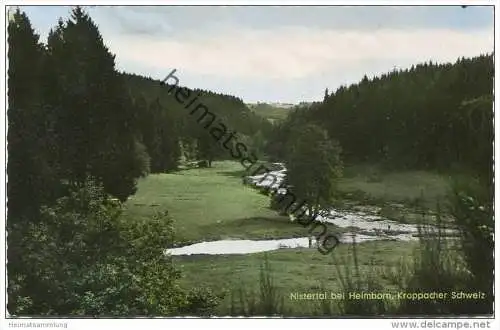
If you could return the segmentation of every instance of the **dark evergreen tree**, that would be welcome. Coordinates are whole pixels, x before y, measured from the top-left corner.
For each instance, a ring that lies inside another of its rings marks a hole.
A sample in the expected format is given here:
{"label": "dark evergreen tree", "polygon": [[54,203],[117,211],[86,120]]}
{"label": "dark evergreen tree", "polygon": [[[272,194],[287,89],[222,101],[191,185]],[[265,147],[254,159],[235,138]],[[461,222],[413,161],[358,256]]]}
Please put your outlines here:
{"label": "dark evergreen tree", "polygon": [[52,177],[47,163],[46,132],[45,133],[46,123],[40,88],[42,81],[41,70],[44,55],[42,46],[38,42],[38,36],[34,32],[26,15],[17,10],[13,15],[8,27],[9,60],[8,83],[8,161],[7,170],[8,178],[7,193],[9,198],[7,203],[9,219],[28,217],[32,219],[36,218],[37,209],[44,200],[47,186]]}
{"label": "dark evergreen tree", "polygon": [[118,75],[115,69],[114,57],[105,46],[97,27],[90,18],[79,6],[73,10],[71,19],[64,24],[60,22],[58,27],[50,34],[48,41],[48,52],[52,66],[51,71],[57,77],[54,85],[59,95],[50,99],[49,106],[54,109],[56,120],[55,127],[59,149],[59,162],[65,177],[72,185],[82,185],[89,175],[100,179],[104,184],[105,191],[123,200],[135,192],[135,179],[148,172],[146,159],[141,153],[142,148],[138,140],[137,114],[126,90],[122,77]]}
{"label": "dark evergreen tree", "polygon": [[40,90],[41,78],[41,69],[43,62],[43,50],[27,16],[18,10],[9,19],[8,32],[8,57],[9,61],[8,80],[8,107],[7,114],[8,126],[7,141],[8,145],[7,168],[8,181],[7,186],[7,241],[8,247],[7,256],[8,260],[7,269],[9,281],[9,305],[17,308],[17,302],[11,295],[27,296],[30,291],[36,290],[36,274],[25,258],[31,237],[28,233],[28,227],[34,223],[39,223],[40,207],[46,201],[53,184],[53,174],[48,164],[48,149],[45,144],[46,140],[44,112]]}

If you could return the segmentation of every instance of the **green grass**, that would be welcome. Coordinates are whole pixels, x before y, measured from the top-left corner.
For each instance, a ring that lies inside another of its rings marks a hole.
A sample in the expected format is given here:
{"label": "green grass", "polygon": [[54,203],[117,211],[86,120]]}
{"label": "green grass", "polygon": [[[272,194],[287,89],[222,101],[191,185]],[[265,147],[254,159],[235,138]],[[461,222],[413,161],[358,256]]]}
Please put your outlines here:
{"label": "green grass", "polygon": [[[188,287],[196,286],[202,283],[216,292],[226,292],[226,297],[219,308],[221,313],[227,312],[231,303],[230,294],[235,288],[243,288],[248,292],[255,293],[258,289],[260,274],[260,267],[266,254],[269,262],[274,279],[274,285],[285,299],[285,304],[291,309],[290,313],[296,315],[311,315],[312,310],[317,310],[318,301],[296,300],[290,298],[292,293],[312,293],[326,291],[336,293],[342,292],[342,285],[337,270],[352,266],[352,261],[349,257],[352,253],[352,244],[342,244],[329,255],[323,255],[314,249],[285,249],[264,253],[259,253],[244,255],[192,256],[174,257],[174,262],[182,271],[181,285]],[[394,280],[384,271],[388,267],[398,268],[402,260],[412,260],[413,252],[418,243],[396,242],[368,242],[356,246],[361,278],[369,275],[376,276],[383,287],[384,291],[397,290]]]}
{"label": "green grass", "polygon": [[[258,193],[256,190],[242,184],[241,175],[244,169],[239,163],[228,161],[214,162],[212,168],[195,169],[185,170],[169,174],[157,174],[151,175],[139,181],[137,193],[125,203],[125,216],[132,220],[137,217],[144,218],[149,218],[157,211],[167,209],[174,220],[176,243],[233,238],[259,239],[274,238],[302,237],[307,235],[307,229],[295,223],[291,223],[286,216],[279,216],[276,211],[269,209],[269,197]],[[330,226],[330,230],[336,230],[335,226]]]}
{"label": "green grass", "polygon": [[345,176],[339,181],[339,190],[344,193],[351,193],[362,192],[369,198],[386,202],[406,203],[423,198],[422,202],[427,206],[434,207],[436,200],[444,198],[449,188],[449,180],[444,176],[439,174],[423,171],[413,171],[385,172],[374,166],[352,166],[345,169]]}
{"label": "green grass", "polygon": [[[421,300],[411,302],[397,299],[398,292],[447,292],[468,290],[464,281],[467,277],[459,243],[433,239],[416,242],[369,242],[357,245],[347,244],[341,245],[330,255],[325,256],[309,249],[283,250],[247,255],[211,256],[194,256],[174,257],[174,262],[182,271],[181,286],[191,287],[203,283],[204,287],[223,297],[216,314],[220,316],[235,315],[260,316],[267,315],[304,316],[324,316],[355,315],[362,316],[377,315],[440,314],[449,315],[453,310],[462,314],[467,313],[470,303],[465,300]],[[344,295],[344,299],[313,299],[307,300],[293,299],[296,295],[317,293]],[[377,300],[348,298],[350,293],[373,293],[392,294],[392,298]]]}
{"label": "green grass", "polygon": [[[390,172],[373,165],[352,165],[345,168],[343,177],[339,182],[338,186],[340,198],[339,206],[345,208],[352,208],[357,206],[376,205],[379,209],[378,214],[386,218],[403,223],[418,223],[422,221],[422,212],[426,212],[429,216],[426,221],[434,222],[438,202],[443,212],[443,206],[446,202],[446,196],[450,188],[450,179],[442,174],[424,171],[406,171]],[[449,223],[450,219],[444,212],[442,215],[444,223]]]}
{"label": "green grass", "polygon": [[[151,217],[156,211],[167,210],[173,218],[176,235],[176,243],[183,243],[231,238],[250,239],[259,239],[301,237],[307,235],[307,229],[295,223],[290,223],[287,217],[278,215],[276,211],[269,209],[269,197],[258,193],[254,188],[242,185],[241,175],[245,172],[240,163],[229,161],[213,162],[213,167],[188,169],[168,174],[153,174],[139,181],[137,194],[125,203],[125,216],[130,219]],[[412,207],[418,204],[434,210],[436,200],[444,198],[448,188],[448,180],[442,176],[430,172],[413,171],[389,173],[381,171],[373,166],[351,166],[346,168],[344,178],[339,181],[339,189],[343,197],[358,205],[372,204],[380,207],[379,214],[393,220],[409,223],[419,222],[421,217]],[[328,231],[335,232],[343,231],[331,225]]]}

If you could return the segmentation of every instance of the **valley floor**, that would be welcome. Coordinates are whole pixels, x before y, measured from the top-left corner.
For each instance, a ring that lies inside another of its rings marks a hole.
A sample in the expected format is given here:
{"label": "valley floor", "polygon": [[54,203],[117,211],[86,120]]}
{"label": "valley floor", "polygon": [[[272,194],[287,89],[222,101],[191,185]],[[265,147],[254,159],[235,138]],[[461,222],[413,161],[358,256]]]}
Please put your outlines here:
{"label": "valley floor", "polygon": [[[150,217],[157,211],[167,209],[174,220],[175,247],[195,242],[229,239],[262,239],[300,237],[307,236],[307,229],[278,214],[269,208],[269,197],[258,193],[255,189],[242,184],[243,169],[238,162],[214,162],[213,167],[185,170],[174,173],[151,175],[139,182],[137,194],[125,203],[125,216],[132,220],[138,217]],[[234,304],[235,294],[258,295],[261,272],[261,268],[266,258],[271,266],[269,272],[291,315],[312,315],[322,302],[296,299],[294,294],[320,292],[338,293],[342,291],[341,280],[344,276],[351,277],[345,273],[353,263],[351,259],[353,244],[341,244],[330,255],[323,255],[313,248],[283,249],[269,252],[238,255],[206,255],[174,256],[174,262],[182,272],[182,285],[188,287],[204,286],[211,289],[216,293],[226,293],[220,308],[221,315],[227,315]],[[434,200],[439,193],[445,193],[447,180],[433,174],[422,172],[384,175],[374,182],[364,175],[350,175],[341,182],[340,190],[352,198],[344,203],[359,207],[363,199],[357,200],[353,199],[361,190],[365,196],[376,197],[382,205],[397,205],[393,208],[410,215],[406,202],[417,196],[429,196]],[[362,276],[376,276],[384,292],[397,291],[395,279],[387,272],[392,268],[397,269],[402,265],[413,261],[413,253],[419,242],[376,241],[363,243],[355,246]],[[330,225],[329,230],[339,233],[347,229]],[[336,305],[332,303],[331,309],[337,309]],[[384,207],[379,207],[378,212],[382,211]]]}
{"label": "valley floor", "polygon": [[[258,239],[300,237],[305,236],[304,227],[290,223],[288,217],[279,215],[273,210],[269,209],[269,197],[258,193],[253,189],[242,184],[243,167],[238,162],[214,162],[213,168],[201,168],[185,170],[168,174],[157,174],[151,175],[139,182],[137,194],[128,200],[125,206],[125,216],[132,220],[138,217],[150,217],[157,211],[167,209],[175,222],[176,245],[184,245],[188,243],[226,239]],[[330,226],[332,230],[337,230],[335,226]]]}

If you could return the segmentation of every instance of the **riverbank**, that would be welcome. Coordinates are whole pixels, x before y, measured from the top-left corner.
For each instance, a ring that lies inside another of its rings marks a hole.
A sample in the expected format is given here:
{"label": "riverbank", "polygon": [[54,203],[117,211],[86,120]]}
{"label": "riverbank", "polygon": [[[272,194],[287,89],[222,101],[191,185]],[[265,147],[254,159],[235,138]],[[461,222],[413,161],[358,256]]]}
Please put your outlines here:
{"label": "riverbank", "polygon": [[[199,242],[229,239],[272,239],[302,237],[307,234],[307,230],[290,222],[287,216],[281,216],[269,208],[269,197],[259,194],[252,188],[242,185],[241,181],[242,165],[236,162],[224,161],[214,163],[212,168],[197,168],[166,174],[154,174],[138,181],[138,192],[124,204],[124,216],[131,221],[140,218],[150,218],[156,211],[167,210],[174,220],[175,240],[175,245],[180,246]],[[328,230],[332,232],[346,231],[330,224]]]}
{"label": "riverbank", "polygon": [[[257,299],[260,295],[261,271],[266,255],[270,266],[270,274],[276,295],[282,297],[288,315],[301,316],[311,316],[321,309],[321,300],[301,300],[293,299],[293,294],[306,294],[325,291],[338,294],[343,291],[342,279],[353,266],[352,251],[352,245],[342,244],[330,255],[322,255],[314,249],[285,249],[268,252],[243,255],[206,255],[178,256],[174,257],[174,262],[182,271],[181,285],[191,287],[203,283],[204,287],[210,288],[214,293],[225,294],[218,309],[218,315],[222,316],[230,313],[231,309],[242,304],[240,300]],[[361,272],[359,278],[375,277],[383,292],[390,292],[398,290],[395,279],[389,270],[396,270],[405,265],[413,262],[414,252],[419,247],[418,242],[368,242],[357,246],[358,261]],[[327,301],[335,314],[339,314],[337,301]]]}
{"label": "riverbank", "polygon": [[[258,193],[254,188],[241,184],[241,176],[244,172],[240,164],[236,162],[223,161],[214,163],[212,168],[197,168],[166,174],[154,174],[140,180],[138,184],[138,192],[124,204],[124,216],[131,221],[140,218],[150,218],[156,211],[167,210],[174,220],[175,240],[175,247],[208,241],[227,240],[259,240],[301,238],[307,236],[307,229],[290,221],[287,216],[280,216],[276,211],[269,209],[269,197]],[[394,235],[417,232],[416,227],[404,225],[402,221],[392,221],[381,214],[382,207],[373,205],[360,205],[358,200],[358,204],[337,213],[339,213],[331,223],[327,223],[328,231],[339,234],[352,232],[365,235]],[[404,206],[399,209],[409,215],[412,211]],[[393,187],[395,182],[388,180],[387,187]],[[364,180],[361,176],[357,185],[361,187]],[[413,213],[415,219],[422,219],[421,215]],[[444,190],[444,180],[442,180],[440,189]],[[429,222],[435,221],[427,217]],[[346,189],[341,185],[340,189]]]}

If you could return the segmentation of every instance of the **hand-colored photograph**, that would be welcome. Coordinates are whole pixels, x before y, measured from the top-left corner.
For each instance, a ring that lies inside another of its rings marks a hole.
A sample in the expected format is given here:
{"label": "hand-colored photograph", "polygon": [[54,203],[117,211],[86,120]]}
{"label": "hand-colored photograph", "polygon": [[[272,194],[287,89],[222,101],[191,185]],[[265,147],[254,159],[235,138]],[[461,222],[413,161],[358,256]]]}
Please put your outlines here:
{"label": "hand-colored photograph", "polygon": [[493,172],[494,6],[62,6],[8,6],[7,11],[7,144],[6,237],[7,315],[16,317],[203,317],[354,318],[493,316],[494,295],[494,197]]}

